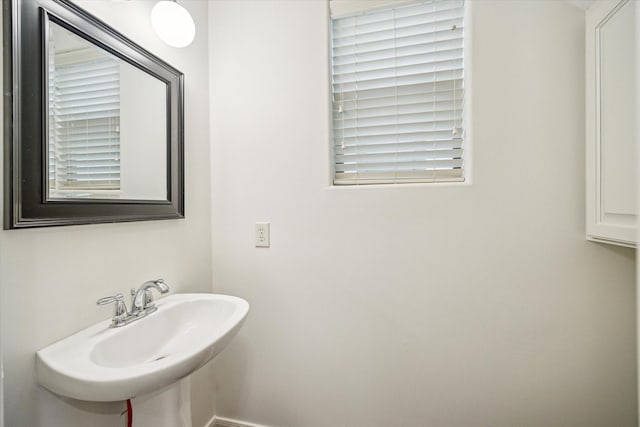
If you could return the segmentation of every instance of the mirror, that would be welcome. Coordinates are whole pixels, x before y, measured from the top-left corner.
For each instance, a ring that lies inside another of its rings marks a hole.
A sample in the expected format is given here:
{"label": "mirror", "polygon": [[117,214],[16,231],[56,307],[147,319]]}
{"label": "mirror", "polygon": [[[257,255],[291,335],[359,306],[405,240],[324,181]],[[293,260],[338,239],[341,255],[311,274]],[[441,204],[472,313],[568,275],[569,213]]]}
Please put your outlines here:
{"label": "mirror", "polygon": [[14,124],[5,128],[5,172],[5,229],[44,226],[180,218],[184,217],[183,174],[183,119],[182,100],[183,74],[67,0],[5,0],[5,16],[5,87],[6,122]]}

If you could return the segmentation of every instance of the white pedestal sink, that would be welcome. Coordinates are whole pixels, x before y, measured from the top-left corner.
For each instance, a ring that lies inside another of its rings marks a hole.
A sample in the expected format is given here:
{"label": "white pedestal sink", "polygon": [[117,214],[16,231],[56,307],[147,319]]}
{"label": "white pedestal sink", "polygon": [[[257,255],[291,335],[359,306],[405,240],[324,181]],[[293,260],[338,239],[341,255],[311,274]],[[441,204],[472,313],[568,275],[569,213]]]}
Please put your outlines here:
{"label": "white pedestal sink", "polygon": [[237,332],[248,313],[249,305],[244,299],[230,296],[211,294],[175,294],[157,301],[158,311],[123,327],[111,328],[109,320],[101,322],[49,346],[37,352],[36,363],[37,378],[41,385],[59,395],[87,401],[118,401],[132,399],[134,427],[191,427],[189,381],[188,376],[217,355]]}

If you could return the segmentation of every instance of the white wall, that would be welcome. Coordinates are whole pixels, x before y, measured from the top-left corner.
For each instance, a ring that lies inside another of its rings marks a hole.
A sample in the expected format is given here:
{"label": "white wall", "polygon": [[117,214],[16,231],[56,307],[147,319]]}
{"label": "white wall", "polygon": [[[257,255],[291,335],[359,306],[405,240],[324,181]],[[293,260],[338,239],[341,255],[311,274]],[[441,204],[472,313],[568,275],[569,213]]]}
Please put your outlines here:
{"label": "white wall", "polygon": [[[240,334],[214,363],[217,377],[217,415],[278,427],[337,426],[636,426],[635,251],[585,241],[584,232],[584,12],[561,1],[473,1],[471,16],[473,99],[473,183],[469,186],[417,186],[333,189],[328,187],[328,101],[327,6],[325,1],[251,1],[221,0],[210,3],[212,96],[213,258],[214,291],[244,296],[253,306]],[[271,249],[253,248],[253,222],[271,221]]]}
{"label": "white wall", "polygon": [[[6,426],[15,427],[63,427],[82,426],[109,427],[125,424],[120,414],[125,404],[89,404],[61,399],[37,386],[34,376],[34,352],[40,348],[111,315],[110,308],[95,306],[96,298],[120,292],[124,292],[148,279],[164,276],[174,292],[211,291],[210,185],[207,51],[208,47],[207,2],[181,0],[194,16],[198,33],[193,44],[185,49],[171,49],[156,38],[148,21],[153,2],[139,1],[122,2],[82,0],[79,4],[185,73],[185,128],[186,218],[181,220],[61,227],[0,232],[0,276],[2,299],[1,316],[5,381],[4,397]],[[213,415],[213,385],[210,375],[197,375],[194,381],[194,426],[203,426]]]}

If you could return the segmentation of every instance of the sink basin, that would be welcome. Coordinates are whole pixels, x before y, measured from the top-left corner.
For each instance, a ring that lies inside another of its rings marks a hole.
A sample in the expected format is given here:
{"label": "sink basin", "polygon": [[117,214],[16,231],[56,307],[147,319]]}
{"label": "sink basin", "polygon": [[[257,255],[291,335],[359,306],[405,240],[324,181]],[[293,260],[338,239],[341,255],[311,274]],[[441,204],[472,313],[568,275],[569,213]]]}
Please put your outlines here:
{"label": "sink basin", "polygon": [[119,328],[110,328],[111,320],[105,320],[53,344],[37,352],[36,363],[37,378],[41,385],[59,395],[87,401],[115,401],[124,400],[152,392],[174,383],[186,377],[217,355],[237,332],[248,313],[249,305],[245,300],[231,296],[212,294],[173,294],[157,301],[158,310],[146,317]]}

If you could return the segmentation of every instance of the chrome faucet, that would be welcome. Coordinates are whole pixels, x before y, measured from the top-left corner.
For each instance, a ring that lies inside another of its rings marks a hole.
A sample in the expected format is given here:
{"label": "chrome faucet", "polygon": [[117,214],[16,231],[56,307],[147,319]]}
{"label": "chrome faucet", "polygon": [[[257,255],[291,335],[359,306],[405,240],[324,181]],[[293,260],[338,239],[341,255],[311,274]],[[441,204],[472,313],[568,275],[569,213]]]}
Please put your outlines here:
{"label": "chrome faucet", "polygon": [[148,281],[142,284],[139,289],[131,288],[131,294],[132,298],[131,305],[131,310],[128,310],[123,296],[120,292],[114,296],[106,297],[102,298],[97,301],[97,305],[104,305],[114,303],[114,310],[111,327],[118,327],[123,326],[148,315],[156,311],[157,307],[154,302],[152,291],[153,288],[162,294],[169,292],[169,286],[161,279]]}
{"label": "chrome faucet", "polygon": [[142,284],[137,291],[133,287],[131,290],[131,294],[133,298],[132,305],[132,313],[143,313],[146,315],[158,310],[153,301],[153,295],[150,289],[154,289],[163,294],[169,292],[169,288],[162,278],[159,279],[148,281]]}

